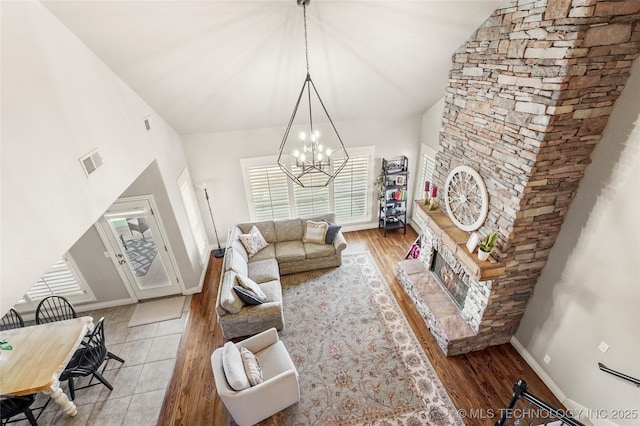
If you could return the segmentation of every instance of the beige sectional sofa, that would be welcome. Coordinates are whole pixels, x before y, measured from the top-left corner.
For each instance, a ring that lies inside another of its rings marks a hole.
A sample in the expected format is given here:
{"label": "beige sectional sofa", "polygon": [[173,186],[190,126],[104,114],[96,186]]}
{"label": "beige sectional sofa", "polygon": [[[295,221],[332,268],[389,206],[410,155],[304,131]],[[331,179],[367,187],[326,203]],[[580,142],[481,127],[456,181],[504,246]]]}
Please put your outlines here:
{"label": "beige sectional sofa", "polygon": [[[331,244],[322,244],[303,242],[303,238],[307,221],[319,222],[325,220],[335,224],[335,214],[330,213],[312,218],[244,223],[233,225],[229,233],[216,304],[217,318],[226,339],[255,334],[273,327],[280,330],[284,327],[284,313],[282,307],[282,295],[280,276],[300,272],[324,268],[341,266],[341,253],[346,247],[346,242],[340,230]],[[258,284],[267,297],[267,302],[255,305],[246,305],[233,290],[237,274],[247,276]],[[269,244],[250,258],[239,236],[248,233],[254,225],[258,228],[263,237]]]}

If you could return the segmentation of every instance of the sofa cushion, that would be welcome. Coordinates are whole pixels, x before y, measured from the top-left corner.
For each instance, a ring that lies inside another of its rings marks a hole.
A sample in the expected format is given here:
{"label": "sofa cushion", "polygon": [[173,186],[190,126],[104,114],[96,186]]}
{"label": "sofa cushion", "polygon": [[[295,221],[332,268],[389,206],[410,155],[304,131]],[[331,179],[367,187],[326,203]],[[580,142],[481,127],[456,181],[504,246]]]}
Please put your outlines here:
{"label": "sofa cushion", "polygon": [[224,264],[225,272],[232,270],[237,274],[248,275],[248,268],[247,263],[240,254],[235,248],[231,247],[232,248],[227,249],[224,260]]}
{"label": "sofa cushion", "polygon": [[238,285],[232,287],[234,291],[239,297],[246,305],[259,305],[266,302],[258,296],[254,291],[250,290]]}
{"label": "sofa cushion", "polygon": [[267,301],[266,296],[255,281],[248,277],[244,275],[238,274],[236,277],[236,281],[238,285],[246,289],[251,291],[256,294],[259,299],[263,302]]}
{"label": "sofa cushion", "polygon": [[335,238],[339,232],[341,228],[341,226],[337,224],[331,222],[325,221],[328,225],[328,229],[325,238],[325,244],[333,244],[333,242]]}
{"label": "sofa cushion", "polygon": [[309,243],[324,244],[327,231],[329,226],[327,222],[322,222],[306,221],[304,227],[304,233],[302,241],[305,243]]}
{"label": "sofa cushion", "polygon": [[309,220],[317,222],[323,221],[330,222],[336,222],[336,220],[335,213],[327,213],[313,217],[308,218],[304,218],[303,221],[307,221]]}
{"label": "sofa cushion", "polygon": [[303,237],[302,219],[297,218],[295,219],[291,219],[285,220],[275,221],[275,227],[277,239],[277,242],[290,241],[301,241]]}
{"label": "sofa cushion", "polygon": [[282,302],[282,294],[281,283],[279,279],[276,279],[259,284],[260,288],[265,294],[269,302]]}
{"label": "sofa cushion", "polygon": [[239,313],[244,305],[242,301],[239,297],[233,290],[236,280],[236,273],[232,270],[224,273],[220,290],[220,304],[228,313],[235,314]]}
{"label": "sofa cushion", "polygon": [[242,233],[241,229],[237,225],[233,225],[230,231],[228,236],[227,247],[231,247],[235,249],[241,256],[245,261],[248,261],[248,254],[242,243],[239,238]]}
{"label": "sofa cushion", "polygon": [[307,259],[314,259],[331,256],[335,256],[336,253],[333,245],[326,244],[304,243],[304,248],[306,255]]}
{"label": "sofa cushion", "polygon": [[259,229],[260,232],[268,243],[274,243],[277,241],[275,228],[274,223],[271,219],[270,221],[257,222],[247,223],[242,223],[237,225],[241,230],[243,234],[249,233],[252,227],[255,226]]}
{"label": "sofa cushion", "polygon": [[275,280],[279,280],[280,277],[278,263],[275,259],[268,259],[260,261],[248,263],[248,268],[249,272],[248,276],[257,283],[260,284],[269,281]]}
{"label": "sofa cushion", "polygon": [[302,241],[298,240],[299,241],[288,241],[280,242],[276,243],[276,258],[278,262],[284,262],[301,261],[306,259],[305,251],[304,246]]}
{"label": "sofa cushion", "polygon": [[248,260],[250,261],[248,262],[253,262],[267,259],[271,259],[275,258],[275,244],[269,244],[268,246],[261,250]]}
{"label": "sofa cushion", "polygon": [[253,226],[250,231],[246,234],[242,234],[238,237],[244,246],[248,254],[249,258],[251,258],[257,253],[264,248],[268,246],[269,243],[265,240],[263,236],[257,227]]}
{"label": "sofa cushion", "polygon": [[243,390],[250,387],[250,383],[245,371],[244,365],[240,351],[233,342],[228,342],[223,346],[222,359],[222,364],[224,373],[227,381],[231,388],[237,391]]}

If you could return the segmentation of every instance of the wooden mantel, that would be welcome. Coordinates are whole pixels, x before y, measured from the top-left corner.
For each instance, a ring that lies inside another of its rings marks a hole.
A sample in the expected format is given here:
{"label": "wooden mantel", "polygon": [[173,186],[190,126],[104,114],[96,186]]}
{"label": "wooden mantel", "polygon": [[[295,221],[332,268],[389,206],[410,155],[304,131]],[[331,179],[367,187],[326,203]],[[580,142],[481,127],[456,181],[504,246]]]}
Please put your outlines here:
{"label": "wooden mantel", "polygon": [[431,211],[424,205],[423,200],[416,200],[416,213],[435,235],[440,238],[445,245],[478,281],[484,281],[497,278],[505,273],[505,265],[496,261],[491,257],[485,261],[478,260],[476,253],[470,253],[466,247],[466,243],[470,234],[457,228],[446,213],[439,209]]}

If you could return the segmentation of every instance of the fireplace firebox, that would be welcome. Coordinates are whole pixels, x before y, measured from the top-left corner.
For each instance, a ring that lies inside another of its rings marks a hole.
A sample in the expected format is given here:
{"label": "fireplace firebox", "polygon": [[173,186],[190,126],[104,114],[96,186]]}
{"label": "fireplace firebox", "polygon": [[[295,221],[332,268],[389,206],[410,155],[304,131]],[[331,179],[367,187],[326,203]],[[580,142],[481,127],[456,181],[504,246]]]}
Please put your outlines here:
{"label": "fireplace firebox", "polygon": [[463,309],[468,290],[468,285],[466,285],[447,263],[437,250],[434,250],[434,254],[430,269],[431,272],[439,283],[459,309]]}

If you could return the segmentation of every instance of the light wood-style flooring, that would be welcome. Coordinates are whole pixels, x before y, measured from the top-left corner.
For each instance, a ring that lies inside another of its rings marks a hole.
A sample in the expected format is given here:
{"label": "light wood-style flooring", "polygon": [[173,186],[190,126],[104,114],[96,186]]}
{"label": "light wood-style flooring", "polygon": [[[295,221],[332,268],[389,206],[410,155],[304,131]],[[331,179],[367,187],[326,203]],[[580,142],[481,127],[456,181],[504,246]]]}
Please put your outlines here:
{"label": "light wood-style flooring", "polygon": [[[456,407],[466,413],[472,412],[489,414],[493,410],[497,411],[505,408],[511,398],[513,385],[519,379],[526,379],[531,393],[560,409],[561,404],[510,344],[504,344],[468,354],[447,358],[443,354],[395,276],[396,265],[404,256],[417,235],[409,226],[405,236],[401,230],[389,232],[386,237],[377,229],[344,233],[348,246],[346,252],[370,251],[386,279],[403,312]],[[193,296],[190,312],[176,361],[172,379],[166,394],[158,425],[227,425],[229,421],[225,408],[217,396],[210,363],[210,356],[214,349],[225,343],[216,321],[215,304],[222,260],[211,257],[203,291]],[[473,418],[467,417],[464,422],[469,425],[493,425],[498,418]]]}

